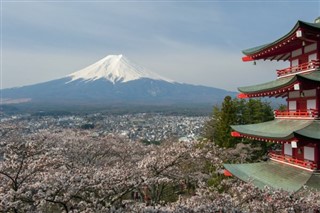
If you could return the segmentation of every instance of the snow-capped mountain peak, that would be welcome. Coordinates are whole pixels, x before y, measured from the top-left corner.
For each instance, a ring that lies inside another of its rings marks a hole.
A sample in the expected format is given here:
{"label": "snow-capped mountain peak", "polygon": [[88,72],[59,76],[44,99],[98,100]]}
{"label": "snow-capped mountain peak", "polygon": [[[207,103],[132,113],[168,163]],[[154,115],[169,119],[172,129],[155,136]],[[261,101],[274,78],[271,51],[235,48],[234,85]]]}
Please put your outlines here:
{"label": "snow-capped mountain peak", "polygon": [[174,82],[148,70],[129,61],[127,58],[120,54],[121,55],[109,55],[93,64],[85,68],[73,73],[67,76],[72,78],[70,82],[77,80],[94,81],[100,79],[107,79],[113,83],[120,82],[126,82],[143,78],[147,78],[157,80],[161,80],[170,82]]}

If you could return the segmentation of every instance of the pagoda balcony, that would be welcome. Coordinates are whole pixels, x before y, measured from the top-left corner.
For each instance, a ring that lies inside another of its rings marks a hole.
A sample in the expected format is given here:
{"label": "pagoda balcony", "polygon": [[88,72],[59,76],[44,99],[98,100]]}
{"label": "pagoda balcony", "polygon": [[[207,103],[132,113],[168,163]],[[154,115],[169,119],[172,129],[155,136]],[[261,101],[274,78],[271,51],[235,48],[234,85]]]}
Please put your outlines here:
{"label": "pagoda balcony", "polygon": [[294,110],[296,111],[283,111],[275,110],[274,112],[274,116],[277,118],[295,118],[310,119],[314,119],[318,118],[318,110],[314,109],[311,109],[307,111]]}
{"label": "pagoda balcony", "polygon": [[316,60],[312,60],[312,61],[297,65],[298,66],[289,67],[284,69],[278,70],[277,71],[277,76],[280,77],[284,77],[289,76],[295,74],[307,72],[313,71],[320,67],[320,60],[318,59]]}
{"label": "pagoda balcony", "polygon": [[270,159],[278,162],[293,166],[297,167],[311,171],[313,171],[317,170],[317,165],[315,162],[307,160],[300,160],[287,155],[282,155],[281,152],[274,151],[270,151],[268,155]]}

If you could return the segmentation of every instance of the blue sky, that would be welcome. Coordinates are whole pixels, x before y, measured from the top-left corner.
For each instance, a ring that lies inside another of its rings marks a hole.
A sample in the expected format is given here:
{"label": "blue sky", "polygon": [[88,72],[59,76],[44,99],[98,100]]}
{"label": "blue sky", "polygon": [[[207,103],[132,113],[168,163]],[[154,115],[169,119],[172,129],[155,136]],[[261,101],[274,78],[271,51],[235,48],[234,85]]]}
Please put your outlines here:
{"label": "blue sky", "polygon": [[287,64],[272,62],[262,62],[258,61],[256,66],[241,61],[242,54],[241,50],[270,42],[284,35],[293,27],[297,20],[313,22],[316,17],[320,16],[320,0],[308,1],[169,1],[3,1],[1,5],[2,31],[2,64],[1,87],[5,88],[32,84],[60,78],[93,63],[109,54],[123,54],[130,60],[163,76],[181,82],[233,90],[240,86],[250,85],[276,79],[276,68],[285,68]]}

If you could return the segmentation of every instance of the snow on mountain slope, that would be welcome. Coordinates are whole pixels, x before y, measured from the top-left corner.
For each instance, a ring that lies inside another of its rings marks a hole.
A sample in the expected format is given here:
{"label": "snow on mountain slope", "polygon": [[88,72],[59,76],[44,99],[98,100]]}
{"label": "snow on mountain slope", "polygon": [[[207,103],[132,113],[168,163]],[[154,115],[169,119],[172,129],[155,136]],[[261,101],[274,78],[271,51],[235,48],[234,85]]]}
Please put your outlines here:
{"label": "snow on mountain slope", "polygon": [[121,55],[110,55],[91,65],[77,72],[75,72],[66,77],[23,87],[0,90],[3,99],[9,100],[9,103],[18,103],[22,105],[21,100],[26,101],[32,107],[42,110],[42,106],[60,106],[91,106],[100,107],[106,105],[126,106],[131,104],[144,106],[148,105],[171,106],[177,104],[212,104],[221,103],[226,95],[234,97],[236,93],[212,87],[199,86],[175,82],[162,77],[130,62],[126,58]]}
{"label": "snow on mountain slope", "polygon": [[104,58],[93,64],[85,68],[73,73],[67,76],[73,78],[67,83],[77,80],[94,81],[100,79],[106,79],[114,83],[118,82],[122,83],[143,78],[147,78],[157,80],[161,80],[173,83],[174,81],[165,78],[155,73],[151,72],[140,66],[136,65],[131,62],[125,57],[122,55],[109,55]]}

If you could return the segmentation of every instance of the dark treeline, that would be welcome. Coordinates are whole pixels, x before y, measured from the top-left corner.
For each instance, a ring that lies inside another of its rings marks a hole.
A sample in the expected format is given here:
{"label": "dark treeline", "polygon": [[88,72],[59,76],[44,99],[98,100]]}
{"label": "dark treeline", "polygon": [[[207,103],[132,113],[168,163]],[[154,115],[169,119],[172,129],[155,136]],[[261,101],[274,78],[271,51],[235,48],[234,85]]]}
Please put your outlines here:
{"label": "dark treeline", "polygon": [[250,124],[259,123],[269,121],[274,119],[273,110],[269,102],[266,102],[259,99],[252,99],[248,100],[244,99],[240,99],[234,98],[233,100],[230,96],[226,96],[224,101],[221,105],[217,105],[213,107],[212,116],[210,120],[205,124],[204,133],[204,137],[211,141],[214,141],[215,144],[221,147],[229,148],[234,147],[239,143],[250,143],[256,146],[261,147],[261,156],[265,153],[271,145],[265,142],[255,141],[252,143],[252,140],[241,138],[236,138],[231,136],[232,129],[229,125]]}
{"label": "dark treeline", "polygon": [[210,113],[212,104],[188,104],[166,105],[127,105],[123,105],[115,106],[117,105],[93,106],[87,106],[81,105],[77,106],[61,105],[57,106],[53,105],[47,105],[21,104],[15,105],[8,105],[0,106],[0,112],[10,115],[26,113],[37,116],[54,116],[77,115],[82,115],[96,113],[100,113],[114,115],[130,114],[143,113],[161,113],[165,115],[174,115],[197,116],[206,116]]}

